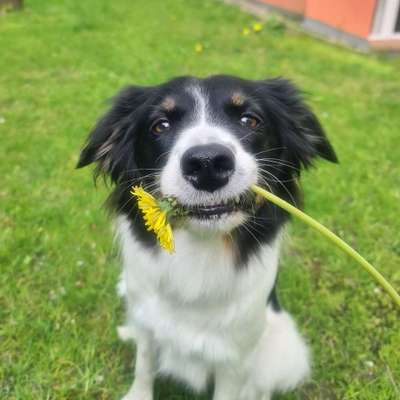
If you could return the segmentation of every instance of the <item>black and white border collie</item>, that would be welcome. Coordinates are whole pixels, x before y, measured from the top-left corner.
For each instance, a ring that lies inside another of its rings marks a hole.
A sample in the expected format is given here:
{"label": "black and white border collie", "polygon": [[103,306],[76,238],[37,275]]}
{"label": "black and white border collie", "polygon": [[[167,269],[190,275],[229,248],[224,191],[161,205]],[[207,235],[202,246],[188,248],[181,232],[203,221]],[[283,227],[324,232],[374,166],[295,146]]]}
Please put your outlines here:
{"label": "black and white border collie", "polygon": [[[167,375],[187,384],[196,391],[205,390],[211,380],[214,384],[213,400],[267,400],[275,392],[293,389],[306,378],[309,372],[309,352],[290,315],[280,308],[275,289],[281,244],[288,214],[275,206],[249,195],[249,187],[256,183],[267,188],[285,200],[298,205],[300,197],[298,185],[300,170],[311,165],[314,158],[321,157],[335,163],[337,158],[318,121],[297,90],[289,81],[280,78],[260,81],[250,81],[228,76],[212,76],[207,78],[181,77],[158,86],[145,87],[131,86],[124,89],[116,97],[110,109],[97,123],[80,155],[78,168],[97,162],[95,173],[109,176],[115,186],[108,203],[115,216],[118,236],[121,244],[123,267],[118,291],[126,301],[126,323],[118,329],[122,339],[134,339],[137,345],[135,380],[124,400],[153,400],[153,381],[157,375]],[[174,228],[176,251],[171,255],[159,248],[152,233],[146,231],[142,218],[130,193],[131,185],[141,185],[156,196],[172,196],[190,212],[185,222]]]}

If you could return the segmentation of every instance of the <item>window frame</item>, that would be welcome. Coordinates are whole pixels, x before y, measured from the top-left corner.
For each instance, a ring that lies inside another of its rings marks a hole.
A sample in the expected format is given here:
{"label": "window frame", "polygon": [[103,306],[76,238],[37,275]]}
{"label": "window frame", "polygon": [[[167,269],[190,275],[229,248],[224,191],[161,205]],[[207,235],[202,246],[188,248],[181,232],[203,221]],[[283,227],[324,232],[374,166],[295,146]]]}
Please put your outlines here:
{"label": "window frame", "polygon": [[377,3],[374,16],[372,28],[372,32],[369,37],[369,39],[376,40],[400,39],[400,32],[395,32],[395,28],[398,17],[399,19],[400,7],[400,0],[377,0]]}

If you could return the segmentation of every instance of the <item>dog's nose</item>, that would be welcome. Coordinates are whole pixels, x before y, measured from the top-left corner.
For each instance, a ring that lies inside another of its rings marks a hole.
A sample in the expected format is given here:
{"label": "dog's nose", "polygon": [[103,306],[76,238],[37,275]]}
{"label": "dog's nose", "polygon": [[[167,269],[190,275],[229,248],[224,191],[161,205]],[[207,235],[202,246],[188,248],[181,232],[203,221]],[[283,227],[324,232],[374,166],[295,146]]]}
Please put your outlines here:
{"label": "dog's nose", "polygon": [[214,143],[215,144],[200,145],[189,148],[183,155],[181,161],[181,167],[183,175],[196,189],[209,192],[213,192],[227,184],[231,175],[233,174],[235,166],[235,160],[233,152],[227,147],[223,145]]}

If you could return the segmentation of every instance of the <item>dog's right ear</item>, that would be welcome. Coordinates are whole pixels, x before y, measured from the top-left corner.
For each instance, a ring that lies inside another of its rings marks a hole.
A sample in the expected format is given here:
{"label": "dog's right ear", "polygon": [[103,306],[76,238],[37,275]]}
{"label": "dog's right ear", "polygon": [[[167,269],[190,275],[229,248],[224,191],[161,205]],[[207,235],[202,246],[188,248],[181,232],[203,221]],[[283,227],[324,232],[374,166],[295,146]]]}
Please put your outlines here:
{"label": "dog's right ear", "polygon": [[76,168],[81,168],[94,162],[98,163],[95,173],[96,175],[104,173],[112,174],[112,173],[121,161],[121,151],[128,130],[132,129],[135,121],[135,114],[140,107],[145,102],[148,88],[134,86],[130,86],[123,89],[117,94],[112,101],[112,105],[103,117],[99,120],[94,128],[89,135],[81,152]]}

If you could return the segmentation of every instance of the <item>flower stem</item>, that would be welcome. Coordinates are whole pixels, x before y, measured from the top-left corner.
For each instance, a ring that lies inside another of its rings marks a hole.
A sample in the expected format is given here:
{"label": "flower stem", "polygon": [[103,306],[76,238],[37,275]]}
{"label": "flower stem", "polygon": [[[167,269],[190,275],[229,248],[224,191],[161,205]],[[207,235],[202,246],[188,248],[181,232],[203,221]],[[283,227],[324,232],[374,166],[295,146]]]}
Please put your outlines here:
{"label": "flower stem", "polygon": [[277,196],[266,190],[254,184],[251,188],[254,192],[262,196],[273,203],[282,208],[319,232],[337,246],[340,249],[352,258],[366,270],[386,291],[392,298],[400,308],[400,296],[389,282],[381,275],[379,271],[375,268],[355,250],[335,234],[323,225],[303,212]]}

